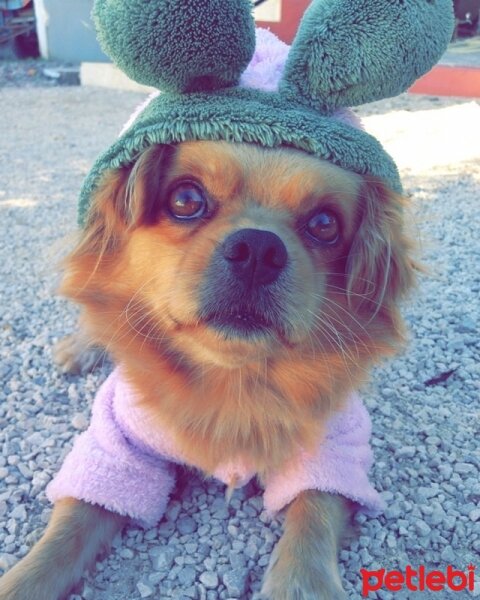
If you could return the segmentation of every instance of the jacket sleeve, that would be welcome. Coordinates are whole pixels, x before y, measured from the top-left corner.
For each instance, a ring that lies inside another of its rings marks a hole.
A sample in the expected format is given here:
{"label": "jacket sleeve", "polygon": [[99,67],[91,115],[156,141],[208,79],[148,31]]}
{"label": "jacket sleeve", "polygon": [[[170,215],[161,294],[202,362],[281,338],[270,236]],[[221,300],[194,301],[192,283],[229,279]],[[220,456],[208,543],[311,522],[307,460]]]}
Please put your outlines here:
{"label": "jacket sleeve", "polygon": [[169,496],[174,483],[174,474],[173,465],[161,457],[156,456],[134,443],[122,429],[115,417],[114,400],[118,375],[115,371],[101,387],[94,401],[90,427],[76,439],[60,470],[48,486],[46,492],[50,501],[54,502],[62,498],[71,497],[101,506],[116,513],[130,517],[146,527],[151,527],[159,521],[165,511]]}
{"label": "jacket sleeve", "polygon": [[369,443],[371,424],[367,410],[358,396],[354,395],[348,400],[346,408],[330,418],[325,435],[318,443],[314,451],[310,452],[300,449],[298,455],[281,470],[271,474],[266,480],[264,503],[268,512],[274,513],[282,509],[303,491],[314,489],[344,496],[357,503],[359,509],[371,515],[378,515],[384,508],[383,500],[368,479],[368,472],[374,459]]}

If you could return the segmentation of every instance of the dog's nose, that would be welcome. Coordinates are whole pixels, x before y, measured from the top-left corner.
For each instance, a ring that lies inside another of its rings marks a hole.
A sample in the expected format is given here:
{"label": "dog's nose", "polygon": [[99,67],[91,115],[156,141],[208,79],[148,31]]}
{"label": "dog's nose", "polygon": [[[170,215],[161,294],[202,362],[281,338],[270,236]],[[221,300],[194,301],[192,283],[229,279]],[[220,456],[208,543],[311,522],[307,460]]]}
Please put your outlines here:
{"label": "dog's nose", "polygon": [[230,268],[234,275],[248,287],[267,285],[275,282],[287,264],[288,256],[287,250],[282,240],[274,232],[245,228],[237,231],[228,236],[225,240],[222,247],[223,256],[229,264]]}

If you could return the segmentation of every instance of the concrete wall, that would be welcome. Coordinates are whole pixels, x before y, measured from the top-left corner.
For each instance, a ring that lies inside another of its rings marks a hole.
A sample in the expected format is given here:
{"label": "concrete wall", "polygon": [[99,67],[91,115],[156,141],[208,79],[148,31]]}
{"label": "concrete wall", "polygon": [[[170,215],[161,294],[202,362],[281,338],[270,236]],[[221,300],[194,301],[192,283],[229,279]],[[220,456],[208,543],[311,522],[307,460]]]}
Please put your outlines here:
{"label": "concrete wall", "polygon": [[95,36],[94,27],[90,17],[93,4],[93,0],[34,0],[35,9],[37,20],[37,30],[39,39],[41,55],[45,58],[55,59],[72,62],[88,61],[93,62],[104,62],[109,60],[101,50]]}

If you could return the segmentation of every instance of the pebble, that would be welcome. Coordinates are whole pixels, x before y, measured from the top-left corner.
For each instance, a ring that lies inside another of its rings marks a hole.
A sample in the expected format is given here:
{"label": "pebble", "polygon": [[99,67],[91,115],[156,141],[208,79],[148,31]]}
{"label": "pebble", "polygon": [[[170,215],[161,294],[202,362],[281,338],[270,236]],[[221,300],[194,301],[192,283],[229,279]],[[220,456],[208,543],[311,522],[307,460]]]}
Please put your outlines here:
{"label": "pebble", "polygon": [[417,520],[416,525],[416,529],[420,536],[427,536],[431,533],[431,529],[428,524],[423,521],[419,520]]}
{"label": "pebble", "polygon": [[140,594],[141,598],[146,598],[151,597],[154,593],[154,588],[150,585],[149,584],[144,582],[145,581],[141,581],[137,583],[137,588]]}
{"label": "pebble", "polygon": [[405,447],[398,448],[396,451],[396,455],[401,458],[404,457],[412,458],[416,453],[417,449],[413,446],[403,446]]}
{"label": "pebble", "polygon": [[242,598],[246,591],[248,583],[249,573],[249,569],[235,569],[226,572],[223,577],[223,582],[227,589],[229,595],[235,598]]}
{"label": "pebble", "polygon": [[159,571],[168,571],[171,567],[174,561],[176,553],[172,548],[159,548],[155,547],[155,548],[150,549],[149,554],[152,564],[154,570]]}
{"label": "pebble", "polygon": [[[196,572],[194,568],[190,566],[186,566],[180,570],[177,577],[180,582],[182,586],[190,586],[195,581],[196,577]],[[200,580],[202,580],[201,578],[200,576]]]}
{"label": "pebble", "polygon": [[468,515],[471,521],[476,522],[479,520],[480,520],[480,508],[476,508],[476,509],[471,510]]}
{"label": "pebble", "polygon": [[14,555],[6,553],[0,553],[0,570],[6,571],[12,567],[17,561],[16,557]]}
{"label": "pebble", "polygon": [[452,564],[452,566],[455,562],[457,557],[451,546],[448,546],[443,549],[441,553],[441,557],[442,561],[448,564]]}
{"label": "pebble", "polygon": [[15,507],[11,513],[11,517],[16,520],[18,520],[24,522],[27,520],[27,514],[26,507],[23,505],[19,505]]}
{"label": "pebble", "polygon": [[190,534],[196,531],[197,527],[197,523],[193,518],[189,516],[185,516],[178,519],[176,523],[176,527],[179,533],[182,535]]}
{"label": "pebble", "polygon": [[203,573],[202,573],[199,578],[200,582],[208,589],[217,589],[218,587],[219,579],[218,581],[218,576],[217,574],[213,572],[208,571]]}
{"label": "pebble", "polygon": [[74,428],[81,431],[86,430],[89,424],[89,421],[86,416],[82,413],[76,413],[72,418],[71,423]]}

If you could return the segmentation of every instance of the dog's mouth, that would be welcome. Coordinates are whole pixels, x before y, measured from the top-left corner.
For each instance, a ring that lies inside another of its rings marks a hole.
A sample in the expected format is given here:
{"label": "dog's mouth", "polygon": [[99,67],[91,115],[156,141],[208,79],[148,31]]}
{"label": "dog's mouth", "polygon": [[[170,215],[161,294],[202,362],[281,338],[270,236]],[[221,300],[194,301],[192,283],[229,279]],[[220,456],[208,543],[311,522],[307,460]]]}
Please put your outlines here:
{"label": "dog's mouth", "polygon": [[204,316],[203,321],[211,327],[225,334],[229,337],[240,337],[247,338],[259,336],[264,336],[270,334],[281,333],[279,326],[260,312],[250,309],[236,309],[229,312],[214,311]]}

